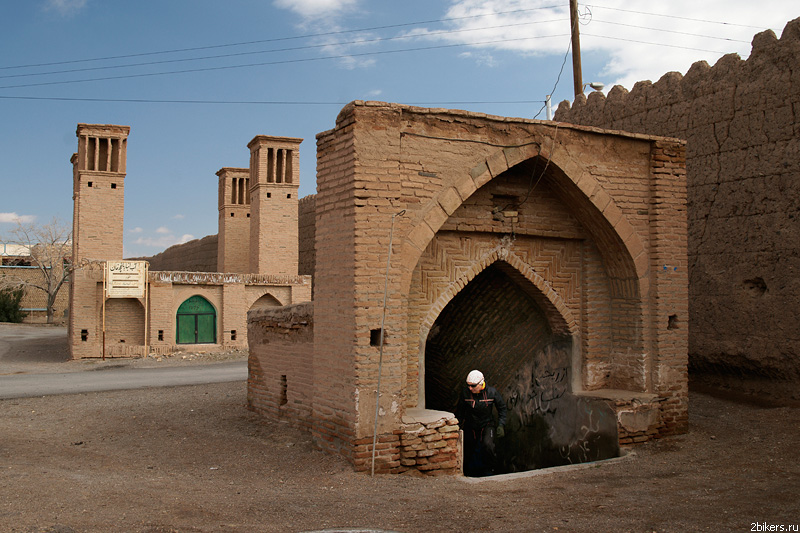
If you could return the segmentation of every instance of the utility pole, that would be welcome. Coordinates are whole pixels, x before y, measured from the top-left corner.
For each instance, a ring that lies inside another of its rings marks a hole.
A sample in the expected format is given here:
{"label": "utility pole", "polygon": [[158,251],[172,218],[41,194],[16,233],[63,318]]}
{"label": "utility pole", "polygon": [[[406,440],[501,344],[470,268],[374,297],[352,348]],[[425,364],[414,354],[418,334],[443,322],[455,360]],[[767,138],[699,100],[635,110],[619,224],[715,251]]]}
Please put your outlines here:
{"label": "utility pole", "polygon": [[578,17],[577,0],[570,0],[571,41],[574,87],[574,93],[576,97],[583,92],[582,73],[580,47],[579,24]]}

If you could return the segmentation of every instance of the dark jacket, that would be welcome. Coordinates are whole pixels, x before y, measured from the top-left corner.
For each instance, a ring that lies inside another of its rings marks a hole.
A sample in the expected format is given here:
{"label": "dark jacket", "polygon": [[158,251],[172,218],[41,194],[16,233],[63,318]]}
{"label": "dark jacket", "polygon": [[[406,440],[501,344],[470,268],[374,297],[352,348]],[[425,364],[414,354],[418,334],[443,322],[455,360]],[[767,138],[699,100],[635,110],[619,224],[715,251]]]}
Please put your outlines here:
{"label": "dark jacket", "polygon": [[492,425],[494,421],[492,408],[496,408],[498,415],[498,426],[505,425],[507,417],[507,409],[502,397],[494,387],[486,386],[481,392],[473,394],[466,386],[462,391],[456,411],[456,416],[462,429],[480,429]]}

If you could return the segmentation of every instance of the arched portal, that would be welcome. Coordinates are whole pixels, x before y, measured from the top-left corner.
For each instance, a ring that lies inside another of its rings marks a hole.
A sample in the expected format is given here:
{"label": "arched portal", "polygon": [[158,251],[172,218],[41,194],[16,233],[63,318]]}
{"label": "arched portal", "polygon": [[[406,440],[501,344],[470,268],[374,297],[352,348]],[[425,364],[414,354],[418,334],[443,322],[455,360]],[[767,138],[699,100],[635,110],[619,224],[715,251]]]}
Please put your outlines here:
{"label": "arched portal", "polygon": [[468,371],[480,369],[486,377],[487,384],[496,388],[505,400],[508,410],[507,437],[497,442],[497,474],[610,458],[618,455],[616,419],[612,410],[604,403],[574,395],[570,385],[573,371],[572,337],[554,332],[545,314],[530,295],[534,285],[520,276],[509,276],[509,265],[499,260],[479,274],[454,297],[437,318],[425,341],[425,401],[427,409],[455,411]]}
{"label": "arched portal", "polygon": [[216,329],[216,310],[210,302],[201,296],[195,295],[184,301],[178,309],[176,315],[176,344],[212,344],[216,343],[217,334]]}
{"label": "arched portal", "polygon": [[455,411],[459,393],[468,372],[473,369],[481,369],[490,384],[500,390],[510,387],[515,370],[531,359],[535,353],[556,340],[545,316],[534,301],[498,264],[494,263],[478,275],[458,294],[454,297],[437,318],[425,341],[425,404],[427,409]]}

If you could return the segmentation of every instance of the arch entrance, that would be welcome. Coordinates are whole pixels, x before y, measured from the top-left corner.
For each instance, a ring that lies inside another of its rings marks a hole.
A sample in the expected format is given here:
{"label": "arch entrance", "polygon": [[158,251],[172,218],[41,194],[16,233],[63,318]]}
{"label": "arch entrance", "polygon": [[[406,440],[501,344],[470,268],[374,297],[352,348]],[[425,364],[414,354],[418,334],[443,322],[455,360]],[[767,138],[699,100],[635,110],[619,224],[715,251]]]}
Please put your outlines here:
{"label": "arch entrance", "polygon": [[216,343],[216,310],[210,302],[201,296],[195,295],[184,301],[178,309],[176,316],[177,326],[177,344],[211,344]]}
{"label": "arch entrance", "polygon": [[507,473],[610,458],[619,455],[616,420],[613,411],[605,403],[574,395],[571,387],[573,370],[573,340],[570,335],[554,331],[545,313],[530,294],[537,289],[529,281],[513,274],[510,265],[498,260],[476,276],[450,301],[437,318],[425,341],[425,404],[428,409],[454,411],[467,373],[473,369],[480,369],[486,377],[488,384],[495,387],[505,399],[508,409],[507,436],[497,443],[497,473]]}

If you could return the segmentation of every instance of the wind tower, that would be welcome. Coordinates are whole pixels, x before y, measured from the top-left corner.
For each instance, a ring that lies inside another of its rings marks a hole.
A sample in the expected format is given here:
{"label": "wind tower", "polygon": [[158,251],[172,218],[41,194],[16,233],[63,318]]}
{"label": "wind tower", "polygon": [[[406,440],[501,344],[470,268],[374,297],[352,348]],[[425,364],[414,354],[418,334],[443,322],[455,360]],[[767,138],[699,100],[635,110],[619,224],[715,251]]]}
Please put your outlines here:
{"label": "wind tower", "polygon": [[78,150],[71,158],[73,169],[73,238],[72,259],[76,269],[71,276],[70,285],[69,326],[68,331],[72,359],[101,356],[102,340],[102,330],[99,311],[103,301],[102,273],[90,266],[84,265],[84,261],[123,260],[124,180],[126,176],[127,138],[130,130],[128,126],[88,124],[78,124],[76,134],[78,138]]}
{"label": "wind tower", "polygon": [[250,272],[255,274],[298,275],[298,199],[299,177],[299,146],[303,139],[258,135],[247,145],[251,152],[249,173],[250,177],[251,220],[250,241]]}
{"label": "wind tower", "polygon": [[219,178],[219,197],[218,204],[219,210],[217,272],[250,273],[250,249],[251,217],[250,180],[248,168],[234,168],[226,167],[219,170],[216,174]]}

